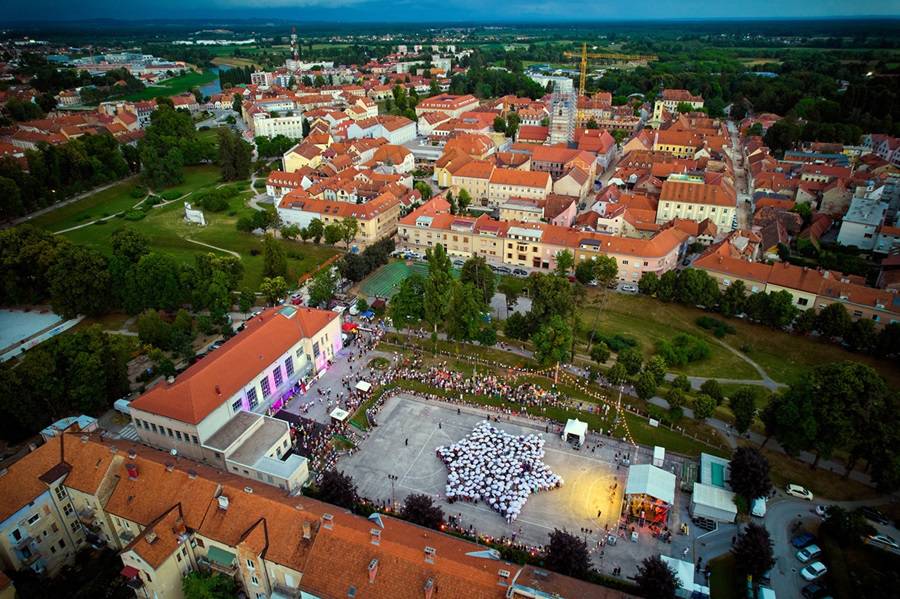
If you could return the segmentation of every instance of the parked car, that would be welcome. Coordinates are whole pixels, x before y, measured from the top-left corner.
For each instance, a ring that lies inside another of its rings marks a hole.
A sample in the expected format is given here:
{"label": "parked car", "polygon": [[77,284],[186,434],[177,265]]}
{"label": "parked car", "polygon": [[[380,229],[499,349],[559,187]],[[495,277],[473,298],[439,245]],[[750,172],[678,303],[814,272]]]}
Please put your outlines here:
{"label": "parked car", "polygon": [[814,497],[812,492],[802,486],[790,483],[786,486],[785,491],[787,494],[798,498],[807,500],[812,501]]}
{"label": "parked car", "polygon": [[624,284],[626,285],[622,285],[621,289],[623,292],[632,293],[637,293],[639,288],[635,285],[631,284]]}
{"label": "parked car", "polygon": [[821,599],[827,592],[826,587],[819,583],[814,582],[805,586],[801,589],[801,593],[804,599]]}
{"label": "parked car", "polygon": [[501,266],[497,267],[497,272],[502,274],[506,274],[507,275],[512,274],[512,270],[509,268],[504,266]]}
{"label": "parked car", "polygon": [[876,534],[867,536],[867,543],[897,550],[900,550],[900,546],[891,536],[883,534]]}
{"label": "parked car", "polygon": [[528,277],[529,273],[525,270],[520,268],[517,268],[513,269],[512,274],[518,277]]}
{"label": "parked car", "polygon": [[451,261],[451,264],[455,267],[459,268],[463,266],[465,263],[465,261],[461,259],[456,258]]}
{"label": "parked car", "polygon": [[873,522],[884,525],[890,525],[890,520],[885,515],[876,509],[869,506],[864,506],[859,508],[859,512],[867,519]]}
{"label": "parked car", "polygon": [[827,567],[821,562],[817,561],[812,563],[801,569],[800,573],[803,578],[808,581],[812,581],[817,579],[827,573]]}
{"label": "parked car", "polygon": [[791,540],[791,545],[798,549],[802,548],[814,542],[816,538],[812,533],[808,532],[804,532],[795,536]]}
{"label": "parked car", "polygon": [[822,550],[818,545],[814,544],[810,544],[796,552],[796,557],[801,563],[805,563],[817,557],[821,554]]}

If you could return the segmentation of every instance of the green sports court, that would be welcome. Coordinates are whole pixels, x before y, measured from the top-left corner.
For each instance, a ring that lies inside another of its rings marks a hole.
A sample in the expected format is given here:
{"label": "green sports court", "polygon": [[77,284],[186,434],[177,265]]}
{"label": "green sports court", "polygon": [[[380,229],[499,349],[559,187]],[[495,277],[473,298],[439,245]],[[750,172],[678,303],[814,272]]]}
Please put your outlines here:
{"label": "green sports court", "polygon": [[[361,286],[361,290],[366,296],[390,298],[399,291],[400,286],[405,279],[414,273],[424,277],[428,277],[428,263],[418,262],[394,261],[384,266],[368,278]],[[453,276],[458,278],[459,270],[452,269]]]}

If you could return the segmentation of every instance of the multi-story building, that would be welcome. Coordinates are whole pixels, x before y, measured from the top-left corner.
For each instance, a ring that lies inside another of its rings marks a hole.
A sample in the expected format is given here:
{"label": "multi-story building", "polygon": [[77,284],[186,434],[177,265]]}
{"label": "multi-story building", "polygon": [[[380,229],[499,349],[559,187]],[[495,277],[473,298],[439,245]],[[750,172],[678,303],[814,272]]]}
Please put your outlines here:
{"label": "multi-story building", "polygon": [[549,144],[566,144],[573,141],[576,119],[576,103],[574,93],[561,91],[554,89],[551,104],[549,123]]}
{"label": "multi-story building", "polygon": [[847,212],[843,218],[837,238],[838,243],[845,246],[854,246],[863,251],[869,251],[875,248],[879,230],[884,222],[888,205],[877,198],[854,197]]}
{"label": "multi-story building", "polygon": [[[121,574],[138,598],[183,599],[182,578],[190,572],[212,572],[235,580],[240,595],[256,599],[349,596],[496,599],[532,599],[543,595],[561,598],[633,599],[627,594],[571,579],[551,572],[505,562],[483,546],[381,514],[375,519],[362,518],[342,508],[235,477],[196,461],[94,433],[67,432],[53,438],[11,466],[0,480],[0,503],[5,521],[0,543],[5,568],[53,572],[62,565],[73,563],[74,553],[88,541],[118,550],[123,563]],[[102,529],[110,536],[103,538],[93,531]],[[74,507],[74,494],[78,494],[81,507]]]}
{"label": "multi-story building", "polygon": [[139,437],[143,442],[294,492],[305,482],[308,470],[305,458],[289,454],[290,434],[287,423],[264,415],[269,409],[277,410],[284,402],[285,396],[320,372],[341,348],[340,316],[335,312],[288,306],[267,310],[248,322],[245,329],[176,378],[172,378],[150,389],[130,404],[131,416]]}
{"label": "multi-story building", "polygon": [[677,114],[679,104],[688,104],[695,110],[703,107],[704,101],[702,97],[691,94],[688,90],[680,89],[664,89],[654,104],[654,110],[651,122],[657,129],[664,118],[663,110],[665,109],[669,114]]}
{"label": "multi-story building", "polygon": [[352,217],[356,219],[358,226],[357,238],[352,242],[355,247],[365,247],[380,240],[391,236],[396,232],[400,216],[401,206],[400,198],[391,191],[385,191],[369,201],[359,204],[337,200],[315,199],[302,190],[296,190],[285,195],[277,207],[277,211],[284,224],[295,224],[304,229],[312,220],[317,219],[328,225]]}
{"label": "multi-story building", "polygon": [[415,109],[416,116],[419,117],[423,114],[431,112],[440,112],[445,114],[454,118],[458,118],[464,113],[476,109],[479,104],[478,99],[471,95],[441,94],[420,100]]}
{"label": "multi-story building", "polygon": [[552,180],[549,173],[537,171],[524,171],[516,169],[502,168],[495,168],[490,177],[488,192],[488,201],[490,206],[495,207],[512,198],[519,198],[543,200],[552,192]]}
{"label": "multi-story building", "polygon": [[[424,251],[441,243],[450,255],[465,258],[480,256],[491,264],[542,270],[555,268],[557,254],[565,249],[572,252],[577,261],[588,260],[600,255],[614,256],[619,267],[618,279],[636,283],[645,272],[661,274],[676,267],[690,236],[677,228],[666,229],[650,239],[634,239],[581,231],[562,226],[540,222],[518,220],[496,221],[486,215],[476,218],[450,215],[449,204],[442,198],[435,198],[401,219],[398,231],[398,247],[415,251]],[[521,201],[501,204],[501,212],[511,216],[525,205]]]}
{"label": "multi-story building", "polygon": [[250,74],[251,81],[251,85],[255,85],[262,89],[267,89],[272,86],[274,79],[274,72],[257,71]]}
{"label": "multi-story building", "polygon": [[741,280],[749,293],[784,291],[791,295],[793,306],[801,310],[820,309],[833,303],[842,303],[853,320],[864,319],[873,321],[877,327],[900,321],[900,302],[896,302],[897,290],[871,288],[866,286],[862,278],[847,275],[837,272],[796,266],[788,263],[765,264],[736,257],[737,253],[727,240],[714,245],[703,255],[693,262],[693,267],[704,270],[717,281],[723,290]]}
{"label": "multi-story building", "polygon": [[271,113],[266,111],[258,111],[253,114],[251,124],[255,137],[274,137],[280,135],[293,139],[301,139],[303,136],[303,123],[304,119],[303,114],[298,111],[293,112],[290,116],[275,116]]}
{"label": "multi-story building", "polygon": [[658,204],[656,220],[657,224],[664,224],[676,218],[698,221],[710,219],[720,231],[732,231],[735,227],[734,221],[736,214],[736,194],[733,188],[724,183],[713,184],[704,182],[703,178],[690,175],[671,175],[663,183]]}

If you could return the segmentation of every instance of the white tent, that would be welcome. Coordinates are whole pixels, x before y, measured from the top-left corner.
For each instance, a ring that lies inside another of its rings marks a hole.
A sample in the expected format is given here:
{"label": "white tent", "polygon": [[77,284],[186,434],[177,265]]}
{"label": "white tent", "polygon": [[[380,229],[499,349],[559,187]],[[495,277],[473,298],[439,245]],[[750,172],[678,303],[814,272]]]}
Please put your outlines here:
{"label": "white tent", "polygon": [[734,523],[737,513],[737,508],[734,501],[735,493],[716,486],[694,482],[691,504],[691,514],[696,517],[703,517],[722,522]]}
{"label": "white tent", "polygon": [[349,417],[350,413],[347,411],[340,408],[335,408],[330,414],[331,418],[341,423],[342,423]]}
{"label": "white tent", "polygon": [[579,447],[585,443],[588,426],[586,422],[583,422],[577,419],[569,419],[565,427],[562,437],[563,441],[567,441],[570,435],[576,436],[579,440]]}
{"label": "white tent", "polygon": [[673,474],[650,464],[640,464],[630,466],[624,495],[636,495],[645,494],[671,505],[674,501],[676,476]]}
{"label": "white tent", "polygon": [[363,392],[367,392],[371,389],[371,385],[369,382],[365,381],[359,381],[356,385],[356,389]]}
{"label": "white tent", "polygon": [[693,597],[695,592],[701,595],[699,596],[709,597],[709,588],[694,582],[695,574],[695,568],[693,563],[682,560],[661,554],[661,558],[675,574],[679,587],[676,591],[676,596],[686,598]]}

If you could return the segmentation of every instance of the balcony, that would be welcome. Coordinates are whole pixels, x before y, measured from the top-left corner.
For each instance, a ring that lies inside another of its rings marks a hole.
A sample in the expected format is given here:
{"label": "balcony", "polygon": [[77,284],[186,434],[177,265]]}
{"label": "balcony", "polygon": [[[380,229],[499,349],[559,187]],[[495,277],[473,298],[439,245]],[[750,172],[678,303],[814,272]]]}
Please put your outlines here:
{"label": "balcony", "polygon": [[201,558],[201,563],[220,573],[230,577],[235,575],[237,571],[237,562],[235,554],[212,545],[209,549],[205,558]]}
{"label": "balcony", "polygon": [[15,549],[21,549],[29,545],[34,545],[35,539],[29,535],[30,536],[25,536],[18,541],[14,545]]}
{"label": "balcony", "polygon": [[27,557],[22,557],[20,553],[20,559],[24,567],[30,566],[42,557],[42,554],[38,551],[31,551]]}

